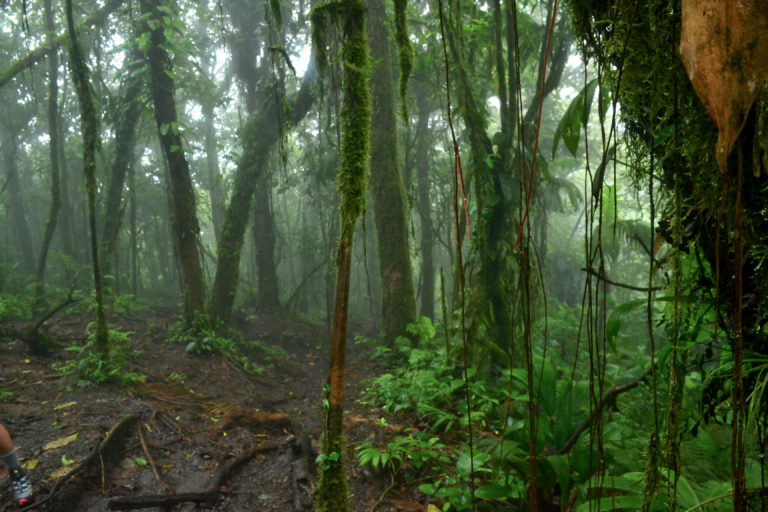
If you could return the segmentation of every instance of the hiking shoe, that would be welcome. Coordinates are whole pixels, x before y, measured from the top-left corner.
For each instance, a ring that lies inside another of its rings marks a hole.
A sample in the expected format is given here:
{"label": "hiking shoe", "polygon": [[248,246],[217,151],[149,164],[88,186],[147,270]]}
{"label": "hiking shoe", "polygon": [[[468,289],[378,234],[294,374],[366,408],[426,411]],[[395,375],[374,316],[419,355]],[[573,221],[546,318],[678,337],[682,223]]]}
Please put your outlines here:
{"label": "hiking shoe", "polygon": [[10,471],[10,478],[15,502],[18,507],[23,507],[32,503],[32,485],[25,471],[21,467]]}

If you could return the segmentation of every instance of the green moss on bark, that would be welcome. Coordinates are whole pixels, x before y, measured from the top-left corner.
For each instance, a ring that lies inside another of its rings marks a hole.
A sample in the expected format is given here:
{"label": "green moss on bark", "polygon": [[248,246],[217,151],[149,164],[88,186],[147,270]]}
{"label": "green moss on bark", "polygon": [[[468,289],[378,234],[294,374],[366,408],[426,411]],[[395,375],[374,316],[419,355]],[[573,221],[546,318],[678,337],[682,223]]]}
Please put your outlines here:
{"label": "green moss on bark", "polygon": [[[324,445],[327,464],[321,475],[318,498],[318,509],[327,512],[344,512],[349,510],[348,495],[343,459],[342,426],[344,390],[344,359],[352,243],[355,225],[363,210],[367,183],[366,177],[370,145],[369,140],[372,111],[368,79],[369,59],[364,17],[364,8],[362,2],[353,0],[323,5],[313,12],[313,22],[318,22],[325,25],[313,28],[313,35],[320,37],[327,35],[328,21],[334,21],[342,25],[343,43],[343,99],[340,122],[342,131],[341,160],[338,181],[340,199],[341,232],[338,249],[338,275],[333,330],[332,335],[329,406],[324,438]],[[326,39],[314,41],[315,48],[322,46],[319,55],[324,55]]]}
{"label": "green moss on bark", "polygon": [[413,69],[413,50],[410,41],[406,15],[407,0],[394,0],[395,12],[395,18],[396,40],[398,48],[399,67],[400,71],[399,82],[399,90],[401,105],[401,115],[403,122],[407,124],[409,116],[407,102],[408,81]]}
{"label": "green moss on bark", "polygon": [[71,72],[76,91],[81,112],[83,147],[83,160],[90,234],[90,239],[95,298],[97,305],[97,316],[95,342],[95,348],[101,355],[106,355],[108,351],[108,336],[104,310],[101,278],[99,263],[96,225],[95,204],[97,187],[95,174],[96,170],[96,152],[99,130],[95,104],[90,86],[88,69],[85,63],[84,53],[76,34],[72,5],[72,0],[66,0],[66,14],[68,30],[70,40],[69,49]]}

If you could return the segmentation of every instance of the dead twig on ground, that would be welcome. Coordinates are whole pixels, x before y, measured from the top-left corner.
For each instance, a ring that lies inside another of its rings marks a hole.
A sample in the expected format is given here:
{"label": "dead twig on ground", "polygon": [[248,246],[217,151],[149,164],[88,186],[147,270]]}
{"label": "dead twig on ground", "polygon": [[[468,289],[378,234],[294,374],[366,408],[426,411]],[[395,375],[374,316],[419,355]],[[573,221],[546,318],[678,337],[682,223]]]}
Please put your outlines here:
{"label": "dead twig on ground", "polygon": [[142,429],[142,425],[139,423],[137,426],[139,438],[143,451],[146,457],[147,461],[151,468],[158,481],[170,492],[174,492],[174,490],[162,477],[158,471],[155,463],[150,453],[145,439],[143,433]]}

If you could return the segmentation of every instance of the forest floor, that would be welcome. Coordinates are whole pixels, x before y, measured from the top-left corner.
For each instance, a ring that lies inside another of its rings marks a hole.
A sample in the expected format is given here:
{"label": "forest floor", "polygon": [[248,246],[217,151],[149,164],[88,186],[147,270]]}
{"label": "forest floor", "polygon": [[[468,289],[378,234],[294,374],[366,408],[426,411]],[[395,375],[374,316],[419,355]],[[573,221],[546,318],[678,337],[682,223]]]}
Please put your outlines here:
{"label": "forest floor", "polygon": [[[143,510],[285,511],[310,509],[312,487],[318,484],[314,462],[320,444],[323,394],[328,368],[328,330],[272,316],[235,322],[244,339],[262,343],[240,352],[263,369],[262,373],[246,372],[240,364],[221,354],[199,356],[186,353],[184,344],[167,342],[174,318],[147,314],[135,319],[110,319],[110,327],[131,332],[132,347],[140,353],[125,368],[145,376],[139,383],[128,387],[90,385],[78,387],[76,375],[64,375],[54,366],[76,356],[65,349],[74,343],[82,345],[91,315],[59,316],[49,321],[48,334],[62,346],[43,358],[31,356],[21,339],[0,338],[0,391],[11,392],[0,399],[0,419],[8,428],[33,481],[39,510],[70,512],[136,508],[138,502],[122,501],[136,498],[165,500],[166,506],[153,506]],[[380,372],[367,356],[368,346],[348,344],[345,434],[350,450],[362,440],[381,441],[388,431],[376,424],[379,414],[356,403],[366,379]],[[371,474],[346,457],[353,511],[426,511],[415,489],[392,483],[387,476]],[[0,512],[12,511],[10,487],[4,477],[0,482]],[[170,495],[197,500],[171,504]],[[356,334],[372,335],[358,327]]]}

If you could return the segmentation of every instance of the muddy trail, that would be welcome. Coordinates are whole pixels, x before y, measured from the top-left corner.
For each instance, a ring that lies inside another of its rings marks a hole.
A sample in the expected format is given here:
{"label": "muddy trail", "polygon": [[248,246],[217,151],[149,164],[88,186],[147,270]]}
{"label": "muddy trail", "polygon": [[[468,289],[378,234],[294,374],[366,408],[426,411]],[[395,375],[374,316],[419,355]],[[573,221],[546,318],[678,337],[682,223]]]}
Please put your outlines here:
{"label": "muddy trail", "polygon": [[[51,320],[46,332],[62,346],[43,358],[30,355],[23,341],[10,335],[0,339],[0,390],[5,390],[0,405],[0,419],[8,428],[35,486],[36,510],[79,512],[114,510],[310,511],[317,478],[314,463],[321,435],[323,385],[327,378],[328,337],[324,328],[273,317],[238,321],[237,329],[250,344],[239,349],[257,368],[247,372],[239,362],[221,354],[200,356],[188,353],[184,344],[167,342],[174,318],[148,315],[133,319],[111,319],[111,327],[130,333],[132,353],[125,370],[143,375],[141,381],[129,387],[78,385],[76,376],[63,374],[56,367],[75,357],[66,347],[83,344],[90,316],[78,315]],[[352,453],[353,444],[382,435],[374,424],[379,415],[356,404],[364,380],[378,372],[361,347],[350,342],[348,351],[346,440]],[[353,461],[348,463],[352,508],[357,511],[400,511],[402,497],[387,477],[363,471]],[[14,510],[7,478],[0,485],[0,512]]]}

